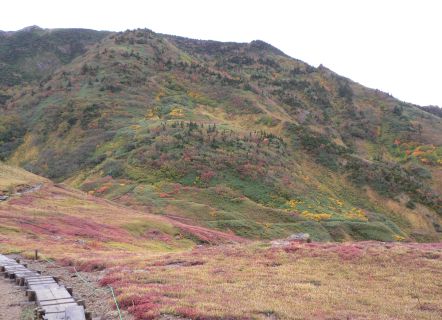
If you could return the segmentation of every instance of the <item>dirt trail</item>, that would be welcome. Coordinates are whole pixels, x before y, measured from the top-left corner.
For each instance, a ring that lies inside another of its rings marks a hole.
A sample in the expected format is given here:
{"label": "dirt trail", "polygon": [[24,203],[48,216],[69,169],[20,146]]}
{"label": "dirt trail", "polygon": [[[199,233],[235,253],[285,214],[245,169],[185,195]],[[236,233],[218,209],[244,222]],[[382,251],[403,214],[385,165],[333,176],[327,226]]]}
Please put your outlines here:
{"label": "dirt trail", "polygon": [[24,291],[20,289],[20,287],[14,285],[6,279],[0,278],[0,320],[16,320],[23,319],[22,314],[24,309],[29,307],[29,304],[26,300]]}
{"label": "dirt trail", "polygon": [[24,194],[35,192],[39,190],[43,187],[44,183],[36,183],[38,184],[30,185],[23,185],[16,187],[16,189],[14,193],[9,193],[11,194],[5,193],[6,192],[0,190],[0,202],[5,201],[14,196],[20,196]]}

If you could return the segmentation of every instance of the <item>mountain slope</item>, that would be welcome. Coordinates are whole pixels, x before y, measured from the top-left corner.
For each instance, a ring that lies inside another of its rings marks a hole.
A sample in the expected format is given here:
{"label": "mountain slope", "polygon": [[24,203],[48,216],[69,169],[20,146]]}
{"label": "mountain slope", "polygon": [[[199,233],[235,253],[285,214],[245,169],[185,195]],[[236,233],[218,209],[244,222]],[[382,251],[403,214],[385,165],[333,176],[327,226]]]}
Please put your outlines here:
{"label": "mountain slope", "polygon": [[[241,319],[245,317],[256,319],[293,319],[294,314],[303,318],[347,318],[357,316],[366,319],[392,318],[411,319],[435,319],[441,311],[439,277],[442,261],[442,244],[384,243],[366,241],[357,243],[303,243],[277,240],[272,242],[264,241],[208,246],[197,245],[198,234],[186,233],[175,221],[125,207],[52,182],[20,169],[0,163],[0,192],[10,192],[8,201],[0,201],[0,252],[19,254],[29,258],[33,257],[35,248],[39,250],[38,270],[45,265],[43,269],[53,275],[58,273],[57,266],[64,266],[61,281],[71,284],[77,276],[68,272],[74,269],[80,272],[78,282],[97,281],[104,287],[111,285],[120,309],[129,311],[136,319],[188,318],[195,319]],[[104,309],[114,308],[114,298],[100,290],[97,294]],[[20,194],[10,191],[23,186],[41,186]],[[229,233],[214,243],[229,239],[243,242]],[[85,297],[88,304],[96,300],[89,291]],[[205,229],[206,234],[221,235],[221,233]],[[54,259],[56,263],[47,263],[46,259]],[[375,294],[381,290],[383,295]]]}
{"label": "mountain slope", "polygon": [[0,120],[0,157],[34,172],[58,180],[63,180],[90,193],[192,224],[228,231],[250,238],[274,238],[305,230],[318,240],[404,239],[435,240],[441,237],[441,192],[442,125],[439,117],[378,91],[366,88],[323,67],[315,68],[289,57],[277,49],[261,41],[249,43],[228,43],[195,40],[158,34],[145,29],[110,35],[67,64],[59,68],[37,86],[10,89],[1,111],[5,114]]}
{"label": "mountain slope", "polygon": [[97,42],[110,33],[84,29],[42,29],[36,26],[32,26],[15,32],[10,32],[0,33],[0,86],[5,85],[11,86],[34,80],[39,80],[49,75],[58,67],[69,62],[86,51],[88,46]]}
{"label": "mountain slope", "polygon": [[[86,268],[106,268],[106,261],[122,259],[130,260],[139,257],[157,256],[170,253],[191,250],[196,244],[207,243],[214,244],[236,242],[244,242],[244,240],[233,235],[202,228],[198,228],[144,212],[137,211],[59,184],[17,168],[0,163],[0,195],[6,195],[10,198],[0,202],[0,249],[2,253],[13,252],[22,252],[26,255],[32,255],[33,249],[39,249],[42,256],[63,259],[67,262],[74,261]],[[94,266],[95,261],[101,261],[99,266]]]}

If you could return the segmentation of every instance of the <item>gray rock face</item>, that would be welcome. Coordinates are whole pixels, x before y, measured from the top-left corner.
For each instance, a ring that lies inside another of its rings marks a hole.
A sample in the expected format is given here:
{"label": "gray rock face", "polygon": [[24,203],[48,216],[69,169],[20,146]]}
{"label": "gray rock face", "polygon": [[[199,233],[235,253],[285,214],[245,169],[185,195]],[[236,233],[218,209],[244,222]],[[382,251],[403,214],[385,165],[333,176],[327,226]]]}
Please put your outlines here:
{"label": "gray rock face", "polygon": [[10,197],[6,195],[0,195],[0,201],[4,201],[8,199]]}
{"label": "gray rock face", "polygon": [[285,239],[275,240],[271,241],[272,247],[285,247],[289,246],[294,242],[310,242],[310,235],[307,233],[295,233]]}
{"label": "gray rock face", "polygon": [[311,236],[307,233],[297,233],[293,234],[286,239],[288,241],[307,241],[310,237]]}

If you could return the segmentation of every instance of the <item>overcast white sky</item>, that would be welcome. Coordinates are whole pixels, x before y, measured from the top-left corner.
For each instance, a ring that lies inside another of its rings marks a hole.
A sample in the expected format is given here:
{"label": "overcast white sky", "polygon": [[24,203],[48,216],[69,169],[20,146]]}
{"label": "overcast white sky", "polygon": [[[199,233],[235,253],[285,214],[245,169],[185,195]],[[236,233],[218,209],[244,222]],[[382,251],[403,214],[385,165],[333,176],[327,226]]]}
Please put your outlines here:
{"label": "overcast white sky", "polygon": [[172,34],[201,39],[246,42],[256,39],[264,40],[279,48],[289,55],[316,66],[322,64],[340,74],[367,86],[383,90],[402,100],[422,105],[442,105],[442,1],[438,0],[286,0],[255,1],[239,0],[190,0],[186,1],[172,0],[142,1],[132,0],[69,0],[35,0],[25,1],[15,0],[1,2],[0,30],[16,30],[31,25],[38,25],[45,28],[66,27],[77,27],[116,31],[146,27],[156,32]]}

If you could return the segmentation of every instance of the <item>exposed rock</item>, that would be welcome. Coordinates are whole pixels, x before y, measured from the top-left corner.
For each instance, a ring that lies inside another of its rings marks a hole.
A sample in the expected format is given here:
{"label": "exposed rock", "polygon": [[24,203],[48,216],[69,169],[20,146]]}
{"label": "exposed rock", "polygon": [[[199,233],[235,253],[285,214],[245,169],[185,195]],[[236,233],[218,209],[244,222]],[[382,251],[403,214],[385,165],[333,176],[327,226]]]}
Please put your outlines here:
{"label": "exposed rock", "polygon": [[307,233],[297,233],[293,234],[286,239],[288,241],[308,241],[310,239],[310,235]]}
{"label": "exposed rock", "polygon": [[273,240],[271,243],[273,247],[282,247],[289,246],[291,243],[296,242],[309,242],[311,241],[310,236],[308,233],[296,233],[291,235],[285,239]]}

